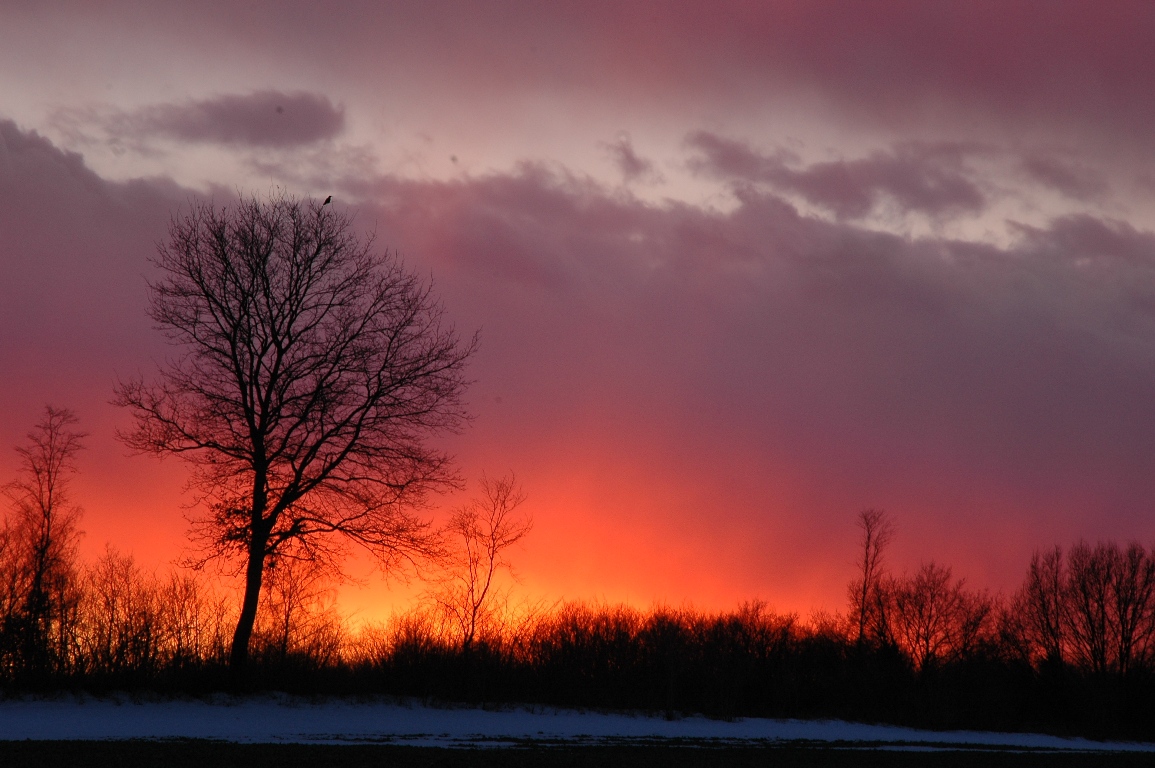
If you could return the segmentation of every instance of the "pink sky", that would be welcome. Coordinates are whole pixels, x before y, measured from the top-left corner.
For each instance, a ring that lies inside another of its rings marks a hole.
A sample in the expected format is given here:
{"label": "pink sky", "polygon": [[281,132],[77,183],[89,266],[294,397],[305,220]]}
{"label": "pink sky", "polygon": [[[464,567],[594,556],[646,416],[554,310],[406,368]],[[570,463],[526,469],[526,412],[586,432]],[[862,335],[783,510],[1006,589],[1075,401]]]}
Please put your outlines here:
{"label": "pink sky", "polygon": [[[515,471],[526,487],[537,526],[515,557],[526,593],[723,607],[757,596],[785,609],[841,608],[855,553],[854,515],[868,505],[888,509],[899,527],[891,562],[898,571],[935,558],[982,587],[1014,589],[1034,548],[1083,539],[1155,540],[1155,5],[1005,2],[510,3],[4,3],[0,27],[0,445],[15,445],[46,403],[74,408],[90,435],[75,493],[85,507],[86,553],[112,542],[154,566],[178,557],[185,540],[179,462],[129,456],[112,434],[128,417],[108,404],[116,377],[151,371],[168,350],[145,316],[148,257],[191,197],[284,188],[299,195],[328,195],[416,269],[430,276],[459,330],[482,330],[468,398],[477,418],[467,432],[448,441],[466,477]],[[369,616],[394,598],[375,582],[347,593],[347,605]],[[15,471],[16,453],[0,450],[0,477]]]}

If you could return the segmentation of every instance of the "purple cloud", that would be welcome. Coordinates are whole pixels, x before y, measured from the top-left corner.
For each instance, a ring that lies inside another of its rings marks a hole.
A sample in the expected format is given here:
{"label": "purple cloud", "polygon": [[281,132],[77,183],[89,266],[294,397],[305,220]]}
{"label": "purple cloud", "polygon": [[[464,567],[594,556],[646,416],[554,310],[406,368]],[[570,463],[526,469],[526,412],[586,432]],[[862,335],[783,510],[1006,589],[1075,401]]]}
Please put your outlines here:
{"label": "purple cloud", "polygon": [[954,145],[901,144],[889,152],[877,152],[860,160],[819,162],[796,170],[797,158],[787,153],[764,155],[744,144],[706,132],[696,132],[687,137],[687,144],[702,154],[692,163],[696,171],[717,177],[741,181],[764,182],[781,191],[795,194],[843,219],[858,219],[868,215],[884,202],[893,202],[903,210],[938,217],[951,214],[980,212],[987,202],[981,191],[968,177],[963,163],[969,149]]}
{"label": "purple cloud", "polygon": [[1102,197],[1108,191],[1108,186],[1100,174],[1092,169],[1060,160],[1054,157],[1042,155],[1033,155],[1023,159],[1021,166],[1028,176],[1038,182],[1054,189],[1072,199],[1084,201]]}
{"label": "purple cloud", "polygon": [[637,154],[628,135],[622,134],[613,142],[609,142],[604,145],[623,177],[624,181],[628,183],[640,180],[660,180],[661,178],[651,161]]}
{"label": "purple cloud", "polygon": [[178,104],[164,104],[149,106],[134,112],[117,115],[107,121],[107,127],[116,135],[143,138],[159,135],[182,141],[256,147],[288,147],[309,144],[338,136],[345,127],[344,109],[336,106],[324,95],[300,91],[287,93],[273,90],[263,90],[244,95],[223,95],[209,99]]}

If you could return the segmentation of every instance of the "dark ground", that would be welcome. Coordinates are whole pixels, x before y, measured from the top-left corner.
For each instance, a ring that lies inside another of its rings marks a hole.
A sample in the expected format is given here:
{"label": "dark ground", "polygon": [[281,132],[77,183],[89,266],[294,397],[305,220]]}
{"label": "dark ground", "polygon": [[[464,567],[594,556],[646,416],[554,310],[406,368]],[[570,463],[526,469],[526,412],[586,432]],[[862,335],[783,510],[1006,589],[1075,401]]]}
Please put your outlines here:
{"label": "dark ground", "polygon": [[196,740],[192,741],[40,741],[0,742],[0,766],[7,768],[48,768],[59,766],[158,768],[249,768],[320,768],[327,766],[410,768],[424,765],[438,768],[558,766],[565,768],[610,768],[621,766],[685,768],[701,766],[769,766],[791,768],[797,766],[931,768],[1026,766],[1045,768],[1074,766],[1155,766],[1155,753],[1061,753],[1040,751],[1011,753],[974,750],[942,751],[889,751],[833,748],[829,746],[747,747],[653,746],[544,747],[456,749],[385,745],[249,745]]}

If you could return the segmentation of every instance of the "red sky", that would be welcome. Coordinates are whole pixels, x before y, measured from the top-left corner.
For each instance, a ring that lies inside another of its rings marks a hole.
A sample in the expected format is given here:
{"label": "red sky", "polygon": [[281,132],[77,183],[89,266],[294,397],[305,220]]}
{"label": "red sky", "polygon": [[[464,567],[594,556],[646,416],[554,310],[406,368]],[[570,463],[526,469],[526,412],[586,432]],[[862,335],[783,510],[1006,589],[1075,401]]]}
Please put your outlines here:
{"label": "red sky", "polygon": [[[87,554],[111,542],[154,566],[178,557],[184,542],[180,463],[128,456],[113,434],[128,417],[108,404],[116,378],[149,371],[169,352],[146,318],[148,257],[191,197],[285,190],[334,200],[433,282],[459,330],[482,330],[469,398],[476,421],[448,443],[467,477],[515,471],[527,490],[536,528],[515,557],[527,594],[727,607],[756,596],[785,609],[840,608],[854,557],[856,511],[884,507],[900,528],[890,560],[898,571],[935,558],[982,587],[1014,589],[1034,547],[1106,537],[1155,541],[1155,7],[1147,3],[1004,2],[417,3],[4,3],[0,24],[0,445],[16,445],[46,403],[74,408],[90,435],[75,493],[84,506]],[[370,616],[396,598],[373,578],[368,588],[346,590],[347,606]],[[0,450],[0,475],[12,476],[16,453]]]}

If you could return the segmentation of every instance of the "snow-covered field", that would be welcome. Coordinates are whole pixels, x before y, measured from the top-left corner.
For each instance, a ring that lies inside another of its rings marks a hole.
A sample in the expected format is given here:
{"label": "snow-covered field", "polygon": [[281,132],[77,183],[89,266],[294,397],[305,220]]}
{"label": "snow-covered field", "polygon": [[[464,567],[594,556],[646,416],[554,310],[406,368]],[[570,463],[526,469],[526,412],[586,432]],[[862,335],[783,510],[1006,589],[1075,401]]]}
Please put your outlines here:
{"label": "snow-covered field", "polygon": [[432,707],[414,703],[368,702],[334,699],[317,702],[278,696],[242,699],[135,701],[128,697],[96,698],[56,698],[0,701],[0,740],[121,739],[211,739],[249,743],[389,743],[438,746],[511,745],[528,742],[570,744],[675,743],[682,741],[718,744],[784,744],[792,742],[842,742],[841,746],[864,746],[932,749],[961,744],[971,748],[1141,751],[1155,751],[1155,744],[1107,743],[1032,734],[973,732],[937,732],[835,721],[808,721],[749,718],[725,721],[694,717],[670,720],[652,716],[573,711],[539,707],[494,709]]}

